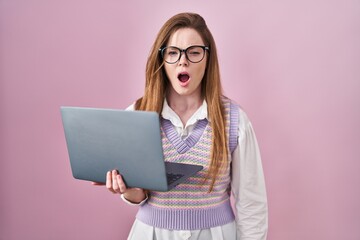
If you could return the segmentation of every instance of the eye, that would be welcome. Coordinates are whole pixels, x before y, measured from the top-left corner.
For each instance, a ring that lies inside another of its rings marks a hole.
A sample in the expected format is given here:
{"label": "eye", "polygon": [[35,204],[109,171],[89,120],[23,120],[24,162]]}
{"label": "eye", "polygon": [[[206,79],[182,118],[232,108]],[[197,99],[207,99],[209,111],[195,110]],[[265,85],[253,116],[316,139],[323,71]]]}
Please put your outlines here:
{"label": "eye", "polygon": [[203,49],[202,48],[197,46],[192,46],[194,47],[190,47],[187,51],[188,56],[189,55],[196,56],[201,55],[203,53]]}
{"label": "eye", "polygon": [[189,54],[193,55],[197,55],[202,54],[198,51],[196,50],[193,50],[189,51]]}
{"label": "eye", "polygon": [[170,56],[174,56],[178,54],[178,52],[176,51],[169,51],[166,53]]}

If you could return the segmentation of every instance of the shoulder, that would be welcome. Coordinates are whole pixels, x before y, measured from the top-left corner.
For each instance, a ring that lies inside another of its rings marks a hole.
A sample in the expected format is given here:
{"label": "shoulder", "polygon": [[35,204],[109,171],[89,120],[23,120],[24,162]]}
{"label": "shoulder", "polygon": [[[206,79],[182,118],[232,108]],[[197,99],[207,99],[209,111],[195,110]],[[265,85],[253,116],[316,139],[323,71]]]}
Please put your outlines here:
{"label": "shoulder", "polygon": [[242,106],[240,104],[233,100],[224,96],[223,97],[223,103],[228,105],[230,107],[230,111],[233,112],[233,120],[236,120],[237,118],[238,123],[238,127],[240,131],[242,131],[246,129],[251,123],[246,112]]}

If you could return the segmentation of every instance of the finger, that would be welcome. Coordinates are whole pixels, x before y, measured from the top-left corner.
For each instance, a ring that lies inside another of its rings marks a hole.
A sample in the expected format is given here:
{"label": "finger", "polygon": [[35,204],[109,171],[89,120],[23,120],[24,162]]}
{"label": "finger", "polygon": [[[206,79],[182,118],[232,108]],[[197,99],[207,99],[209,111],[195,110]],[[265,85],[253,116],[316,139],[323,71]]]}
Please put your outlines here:
{"label": "finger", "polygon": [[120,188],[120,192],[123,193],[127,190],[125,189],[127,189],[125,184],[123,180],[121,175],[119,173],[117,176],[117,180],[116,178],[119,188]]}
{"label": "finger", "polygon": [[96,182],[92,182],[92,185],[97,186],[101,186],[106,185],[104,183]]}
{"label": "finger", "polygon": [[112,187],[112,175],[110,171],[107,172],[106,181],[106,188],[110,191],[114,193],[114,191]]}
{"label": "finger", "polygon": [[117,171],[118,170],[113,170],[112,173],[112,189],[113,189],[115,193],[120,193],[120,189],[117,181],[117,176],[119,175]]}

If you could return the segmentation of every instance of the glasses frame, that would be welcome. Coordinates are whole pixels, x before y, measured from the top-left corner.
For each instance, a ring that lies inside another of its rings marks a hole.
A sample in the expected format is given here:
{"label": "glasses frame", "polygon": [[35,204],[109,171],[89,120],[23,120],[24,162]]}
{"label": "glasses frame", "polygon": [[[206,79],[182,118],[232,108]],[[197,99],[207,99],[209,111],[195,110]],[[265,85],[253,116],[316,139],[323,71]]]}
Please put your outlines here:
{"label": "glasses frame", "polygon": [[[202,61],[204,59],[206,51],[209,51],[209,47],[200,45],[192,45],[194,46],[189,46],[189,47],[185,49],[181,49],[177,47],[173,46],[169,46],[158,49],[161,54],[162,59],[167,63],[170,64],[174,64],[178,62],[181,58],[183,53],[185,54],[186,59],[190,62],[194,63],[198,63]],[[187,54],[187,52],[190,48],[194,48],[195,47],[199,47],[203,49],[204,51],[203,57],[198,61],[194,61],[196,62],[190,60]],[[179,50],[180,52],[179,58],[174,62],[169,62],[164,59],[164,51],[168,48],[174,48]]]}

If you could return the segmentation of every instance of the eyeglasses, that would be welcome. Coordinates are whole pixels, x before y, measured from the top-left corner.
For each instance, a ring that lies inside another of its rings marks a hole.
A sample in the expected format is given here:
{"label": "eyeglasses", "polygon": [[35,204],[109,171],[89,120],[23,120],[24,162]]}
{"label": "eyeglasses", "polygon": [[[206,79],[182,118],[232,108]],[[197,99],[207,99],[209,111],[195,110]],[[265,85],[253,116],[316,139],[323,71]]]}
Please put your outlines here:
{"label": "eyeglasses", "polygon": [[205,46],[201,46],[195,45],[196,46],[191,46],[185,49],[181,49],[177,47],[171,46],[166,47],[159,49],[159,50],[164,61],[170,64],[173,64],[179,61],[182,55],[182,53],[185,53],[186,59],[193,63],[197,63],[203,60],[205,53],[206,50],[209,51],[209,48]]}

